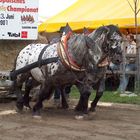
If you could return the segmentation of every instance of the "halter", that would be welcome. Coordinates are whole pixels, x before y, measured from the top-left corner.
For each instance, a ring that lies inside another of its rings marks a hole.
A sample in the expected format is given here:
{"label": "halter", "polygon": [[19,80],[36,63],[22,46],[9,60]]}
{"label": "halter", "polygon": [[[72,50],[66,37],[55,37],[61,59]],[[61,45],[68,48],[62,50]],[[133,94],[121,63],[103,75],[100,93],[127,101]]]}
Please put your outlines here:
{"label": "halter", "polygon": [[[110,62],[109,57],[109,56],[111,53],[112,52],[110,46],[111,41],[108,41],[107,39],[107,45],[103,45],[105,46],[103,49],[103,50],[105,53],[105,54],[99,61],[97,65],[99,66],[97,67],[101,67],[108,66]],[[107,31],[107,32],[105,36],[104,41],[106,39],[110,31],[111,30],[107,27],[103,27],[108,30]],[[103,43],[104,43],[104,42],[103,41]]]}
{"label": "halter", "polygon": [[84,71],[86,70],[80,67],[82,66],[79,66],[75,60],[69,55],[68,51],[68,47],[67,42],[70,37],[72,34],[72,32],[69,32],[68,34],[62,37],[60,43],[60,47],[58,47],[58,54],[62,63],[63,63],[63,65],[70,69],[74,70],[75,71]]}

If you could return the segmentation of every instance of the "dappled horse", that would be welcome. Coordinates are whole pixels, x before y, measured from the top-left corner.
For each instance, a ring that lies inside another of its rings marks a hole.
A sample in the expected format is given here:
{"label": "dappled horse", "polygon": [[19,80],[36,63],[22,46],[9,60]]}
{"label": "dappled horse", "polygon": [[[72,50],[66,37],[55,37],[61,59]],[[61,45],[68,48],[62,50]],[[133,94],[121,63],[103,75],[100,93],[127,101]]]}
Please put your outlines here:
{"label": "dappled horse", "polygon": [[[28,73],[29,74],[31,73],[35,80],[40,82],[41,83],[41,87],[38,100],[34,107],[33,108],[33,112],[38,115],[40,110],[42,107],[42,102],[44,99],[48,99],[51,97],[53,90],[56,86],[61,87],[62,91],[64,86],[68,83],[74,83],[79,80],[86,76],[86,72],[87,70],[92,68],[97,65],[98,62],[102,55],[102,53],[98,48],[94,42],[88,37],[83,35],[77,34],[74,35],[70,35],[66,46],[64,43],[62,43],[65,42],[62,38],[62,41],[48,45],[44,48],[45,44],[32,44],[26,47],[24,51],[20,52],[22,54],[17,57],[15,69],[11,72],[11,77],[16,78],[16,83],[17,85],[25,81],[26,80],[26,76],[29,77]],[[17,106],[20,110],[19,104],[21,96],[22,98],[21,94],[20,89],[17,89],[16,91],[19,97],[17,101]],[[40,67],[35,68],[35,66],[39,63]],[[23,57],[28,58],[23,61],[21,61]],[[50,63],[49,63],[44,60],[48,60],[48,58]],[[39,47],[34,47],[32,46],[36,45]],[[94,57],[98,54],[98,58]],[[29,55],[26,56],[27,52]],[[19,72],[25,72],[23,73],[19,74],[21,73]],[[51,60],[49,59],[52,58]],[[26,64],[27,66],[24,65]]]}
{"label": "dappled horse", "polygon": [[[105,54],[108,54],[103,58],[105,58],[103,62],[102,60],[102,65],[101,63],[93,70],[95,71],[90,72],[90,76],[91,82],[93,85],[96,85],[96,94],[95,98],[91,104],[90,111],[95,111],[96,106],[99,100],[102,96],[105,89],[105,82],[107,66],[108,66],[107,62],[108,56],[110,57],[110,61],[111,61],[115,64],[120,64],[122,61],[122,52],[121,48],[122,36],[119,30],[116,26],[112,25],[108,25],[110,26],[104,26],[99,28],[90,34],[87,35],[94,40],[99,46]],[[80,91],[81,95],[78,104],[75,109],[78,111],[87,112],[88,104],[88,99],[91,92],[88,94],[83,93],[84,90],[83,89]],[[86,98],[85,96],[86,94]]]}
{"label": "dappled horse", "polygon": [[[82,97],[87,98],[89,95],[90,84],[88,83],[91,83],[89,79],[88,78],[86,79],[82,77],[88,77],[86,72],[90,73],[92,68],[93,73],[95,68],[96,70],[96,65],[101,64],[107,57],[111,58],[112,55],[116,53],[120,53],[120,46],[119,42],[121,41],[121,35],[117,32],[118,28],[112,25],[113,29],[105,26],[98,29],[97,28],[98,31],[94,31],[94,36],[93,36],[96,41],[96,43],[94,43],[91,39],[86,37],[82,35],[77,35],[71,36],[69,40],[68,41],[68,47],[62,47],[63,45],[59,42],[53,44],[48,47],[47,47],[42,51],[45,45],[39,44],[37,48],[33,46],[35,46],[35,44],[30,45],[26,47],[25,48],[26,51],[22,51],[20,56],[17,60],[17,65],[14,72],[19,69],[21,69],[26,66],[21,64],[25,63],[29,66],[30,66],[36,62],[40,62],[38,58],[40,58],[39,56],[44,59],[43,60],[50,58],[59,57],[61,58],[61,60],[56,61],[45,65],[40,68],[36,68],[31,70],[30,72],[34,78],[42,84],[42,86],[40,92],[38,101],[34,107],[33,110],[35,114],[38,114],[40,109],[42,106],[42,102],[45,98],[49,99],[49,97],[50,97],[54,87],[57,86],[61,87],[63,93],[63,86],[68,83],[78,83],[76,84],[78,87],[81,92],[81,90],[80,89],[84,89],[81,93]],[[18,75],[17,78],[16,82],[18,83],[22,83],[26,78],[25,77],[30,73],[26,72]],[[76,66],[73,66],[72,62],[68,62],[71,60],[69,57],[73,58],[75,61],[80,67]],[[27,56],[25,55],[30,54],[26,61],[25,62],[21,62],[21,58],[23,58],[23,55]],[[58,54],[57,48],[61,49],[61,56],[59,55]],[[48,52],[54,51],[54,54],[49,55]],[[85,104],[85,99],[84,102],[81,102],[83,107]],[[26,67],[26,71],[32,68]],[[68,61],[64,62],[64,57]],[[64,56],[64,52],[68,53]],[[40,53],[43,52],[41,57]],[[99,36],[96,35],[99,32]],[[62,55],[63,55],[63,59],[62,60]],[[118,37],[117,39],[114,37]],[[19,92],[18,95],[20,95]],[[63,49],[65,48],[66,50]],[[13,72],[12,75],[14,74]]]}

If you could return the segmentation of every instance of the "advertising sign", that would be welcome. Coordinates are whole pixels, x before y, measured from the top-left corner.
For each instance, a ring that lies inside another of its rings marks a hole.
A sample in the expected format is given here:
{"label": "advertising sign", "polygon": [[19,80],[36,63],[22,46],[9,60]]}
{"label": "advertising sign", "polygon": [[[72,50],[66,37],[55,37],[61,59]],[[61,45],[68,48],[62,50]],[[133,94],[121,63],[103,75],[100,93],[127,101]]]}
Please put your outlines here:
{"label": "advertising sign", "polygon": [[37,39],[38,27],[38,0],[0,0],[0,39],[20,39],[24,40]]}

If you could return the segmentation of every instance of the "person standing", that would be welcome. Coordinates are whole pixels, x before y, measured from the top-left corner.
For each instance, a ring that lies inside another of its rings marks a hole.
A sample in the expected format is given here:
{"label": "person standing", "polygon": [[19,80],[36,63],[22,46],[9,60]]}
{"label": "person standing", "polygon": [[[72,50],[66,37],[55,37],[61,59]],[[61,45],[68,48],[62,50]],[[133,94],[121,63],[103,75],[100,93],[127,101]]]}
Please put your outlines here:
{"label": "person standing", "polygon": [[[120,94],[120,96],[131,96],[130,93],[132,92],[127,92],[126,89],[129,82],[130,75],[129,74],[125,74],[124,78],[121,74],[120,79],[120,84],[118,90],[118,91]],[[136,54],[136,44],[134,38],[134,36],[132,34],[128,34],[126,37],[128,41],[128,44],[126,48],[126,54]],[[126,58],[125,71],[126,72],[131,71],[135,71],[136,69],[136,61],[135,63],[136,59],[134,58],[128,58],[127,60]],[[133,92],[133,94],[135,97],[136,95],[135,93],[135,96]]]}

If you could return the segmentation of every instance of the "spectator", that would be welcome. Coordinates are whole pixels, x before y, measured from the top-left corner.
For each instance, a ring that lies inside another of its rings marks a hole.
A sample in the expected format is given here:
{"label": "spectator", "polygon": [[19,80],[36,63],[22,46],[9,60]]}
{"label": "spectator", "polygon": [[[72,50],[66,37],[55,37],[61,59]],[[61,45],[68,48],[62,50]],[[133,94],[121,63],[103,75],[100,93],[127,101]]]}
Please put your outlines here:
{"label": "spectator", "polygon": [[[120,94],[120,96],[135,96],[137,95],[131,92],[126,91],[127,86],[129,81],[130,75],[126,74],[125,74],[124,78],[121,74],[120,79],[120,84],[118,90],[118,91]],[[128,46],[126,48],[126,54],[136,54],[136,44],[134,40],[134,36],[130,34],[126,36],[126,37],[128,41]],[[130,71],[135,71],[136,69],[136,67],[135,58],[128,58],[127,60],[126,58],[125,68],[125,72]]]}

